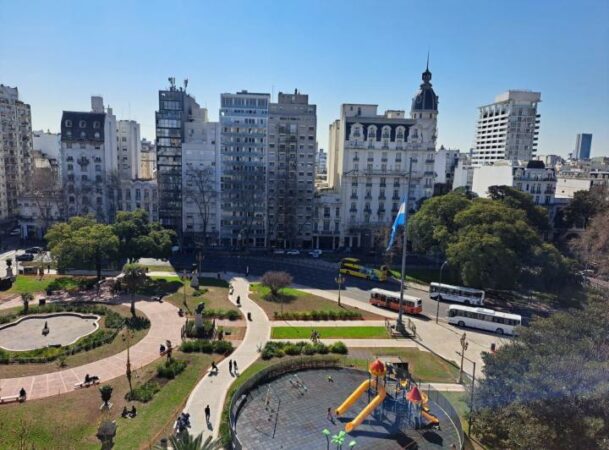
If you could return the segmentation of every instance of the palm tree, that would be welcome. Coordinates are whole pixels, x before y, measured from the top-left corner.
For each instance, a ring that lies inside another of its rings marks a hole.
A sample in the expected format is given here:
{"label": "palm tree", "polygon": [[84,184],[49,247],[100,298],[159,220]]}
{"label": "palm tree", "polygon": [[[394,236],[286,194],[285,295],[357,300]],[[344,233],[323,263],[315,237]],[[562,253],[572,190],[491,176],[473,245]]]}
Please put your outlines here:
{"label": "palm tree", "polygon": [[21,298],[23,305],[23,312],[24,314],[28,314],[29,310],[29,302],[33,300],[33,298],[34,298],[32,294],[28,292],[25,292],[21,294]]}
{"label": "palm tree", "polygon": [[135,304],[135,293],[138,288],[143,285],[146,279],[146,271],[145,267],[139,264],[130,263],[123,266],[123,271],[124,277],[122,279],[131,295],[131,313],[134,318],[136,317]]}
{"label": "palm tree", "polygon": [[[221,442],[218,440],[212,440],[212,436],[207,437],[207,439],[203,442],[203,435],[199,434],[198,436],[194,437],[186,431],[176,436],[172,436],[170,439],[170,445],[175,450],[218,450],[222,448]],[[154,448],[159,449],[163,448],[159,444]]]}

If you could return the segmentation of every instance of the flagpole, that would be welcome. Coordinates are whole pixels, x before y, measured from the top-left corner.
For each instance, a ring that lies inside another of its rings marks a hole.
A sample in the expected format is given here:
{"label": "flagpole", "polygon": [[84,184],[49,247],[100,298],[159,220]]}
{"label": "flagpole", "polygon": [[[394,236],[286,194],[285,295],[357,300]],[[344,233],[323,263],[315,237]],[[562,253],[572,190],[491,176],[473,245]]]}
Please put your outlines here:
{"label": "flagpole", "polygon": [[[402,257],[401,272],[400,289],[399,308],[397,325],[397,329],[401,332],[404,328],[403,321],[403,300],[405,284],[405,270],[407,251],[407,241],[408,237],[407,226],[407,222],[405,219],[403,227],[403,240]],[[408,208],[409,202],[412,167],[412,157],[409,161],[408,182],[406,190],[405,203],[405,214],[408,215]]]}

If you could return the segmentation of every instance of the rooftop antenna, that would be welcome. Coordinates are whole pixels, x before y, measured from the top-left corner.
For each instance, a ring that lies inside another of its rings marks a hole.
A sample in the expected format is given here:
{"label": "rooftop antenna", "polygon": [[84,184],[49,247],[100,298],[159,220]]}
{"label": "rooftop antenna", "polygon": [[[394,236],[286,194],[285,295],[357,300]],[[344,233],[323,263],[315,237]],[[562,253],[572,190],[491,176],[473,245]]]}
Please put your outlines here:
{"label": "rooftop antenna", "polygon": [[187,77],[185,80],[184,78],[184,88],[185,92],[188,84],[188,80],[189,81]]}
{"label": "rooftop antenna", "polygon": [[430,52],[428,48],[427,59],[426,69],[428,72],[429,68],[429,58]]}
{"label": "rooftop antenna", "polygon": [[174,90],[175,88],[175,77],[169,77],[168,80],[169,81],[171,90]]}

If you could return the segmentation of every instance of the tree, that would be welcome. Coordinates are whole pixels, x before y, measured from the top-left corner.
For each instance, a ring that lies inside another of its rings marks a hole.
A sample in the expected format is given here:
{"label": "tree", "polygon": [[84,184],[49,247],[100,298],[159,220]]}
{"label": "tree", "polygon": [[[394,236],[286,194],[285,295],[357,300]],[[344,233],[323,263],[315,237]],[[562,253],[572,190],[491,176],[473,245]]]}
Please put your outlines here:
{"label": "tree", "polygon": [[33,297],[32,293],[26,292],[25,292],[21,294],[21,298],[23,305],[23,314],[28,314],[29,310],[29,305],[30,301],[32,301],[34,297]]}
{"label": "tree", "polygon": [[[186,431],[184,432],[169,438],[171,446],[174,450],[220,450],[222,447],[220,440],[213,440],[213,436],[208,436],[204,442],[202,434],[198,434],[195,438]],[[155,448],[159,450],[163,448],[159,444]]]}
{"label": "tree", "polygon": [[609,320],[609,299],[592,294],[582,309],[557,312],[548,318],[535,320],[530,327],[521,329],[518,336],[498,350],[494,355],[484,354],[484,377],[477,388],[476,403],[477,410],[474,415],[474,432],[487,447],[501,449],[524,449],[541,448],[549,450],[572,449],[609,449],[609,399],[606,375],[609,371],[609,344],[607,340],[607,324]]}
{"label": "tree", "polygon": [[131,306],[130,308],[132,317],[136,318],[135,301],[135,292],[145,283],[147,278],[146,273],[146,268],[140,264],[134,263],[127,263],[123,268],[123,281],[127,287],[131,297]]}
{"label": "tree", "polygon": [[56,176],[51,168],[36,168],[33,172],[29,192],[31,200],[36,203],[37,211],[37,217],[41,230],[46,231],[54,221],[65,214],[65,200],[64,193],[59,184]]}
{"label": "tree", "polygon": [[279,271],[269,271],[263,275],[261,280],[261,284],[269,288],[273,297],[277,298],[280,290],[289,286],[292,284],[293,280],[292,276],[288,273]]}
{"label": "tree", "polygon": [[209,236],[208,231],[211,212],[216,198],[218,194],[216,187],[215,172],[214,168],[210,166],[199,168],[189,166],[185,172],[186,187],[184,191],[184,198],[191,201],[196,205],[201,221],[201,239],[197,240],[204,249],[207,244]]}
{"label": "tree", "polygon": [[113,231],[116,235],[120,243],[120,251],[121,255],[127,258],[129,262],[133,262],[142,257],[161,258],[165,258],[171,255],[171,247],[176,233],[171,230],[164,229],[157,223],[149,223],[148,213],[140,209],[135,211],[121,211],[117,213],[115,222],[112,226]]}
{"label": "tree", "polygon": [[566,226],[571,227],[586,228],[591,218],[600,212],[609,208],[609,193],[606,188],[594,188],[588,191],[579,191],[575,192],[573,198],[568,205],[564,208],[563,219]]}
{"label": "tree", "polygon": [[573,248],[580,259],[586,266],[595,268],[598,275],[609,278],[609,210],[606,210],[593,217],[588,226],[580,237],[573,242]]}
{"label": "tree", "polygon": [[101,279],[101,272],[103,264],[108,261],[112,261],[118,254],[119,242],[110,225],[96,223],[92,217],[73,217],[66,223],[59,223],[52,226],[45,236],[50,250],[58,265],[58,270],[63,271],[69,267],[84,268],[94,267],[96,271],[98,280]]}
{"label": "tree", "polygon": [[103,386],[99,388],[101,398],[104,404],[103,407],[108,408],[109,407],[109,403],[112,395],[113,390],[112,386],[108,385]]}
{"label": "tree", "polygon": [[531,195],[510,186],[490,186],[488,190],[489,196],[492,200],[496,200],[513,209],[521,210],[525,212],[528,222],[540,232],[547,231],[550,227],[548,211],[544,208],[535,204]]}
{"label": "tree", "polygon": [[454,223],[454,219],[457,213],[468,208],[472,202],[463,194],[453,192],[448,194],[428,199],[424,202],[419,210],[409,219],[409,237],[415,250],[424,253],[442,253],[446,251],[447,246],[457,229]]}

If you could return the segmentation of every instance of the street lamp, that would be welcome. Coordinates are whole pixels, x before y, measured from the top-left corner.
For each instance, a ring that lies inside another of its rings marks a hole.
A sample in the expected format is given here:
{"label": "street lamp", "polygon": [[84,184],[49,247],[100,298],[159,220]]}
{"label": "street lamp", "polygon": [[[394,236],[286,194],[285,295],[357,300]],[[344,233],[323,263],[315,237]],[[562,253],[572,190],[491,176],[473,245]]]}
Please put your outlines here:
{"label": "street lamp", "polygon": [[[440,295],[441,294],[437,293],[436,298],[437,303],[436,316],[436,324],[438,323],[439,309],[440,299]],[[448,261],[444,261],[440,269],[439,282],[440,286],[442,283],[442,279],[443,269],[448,265]]]}
{"label": "street lamp", "polygon": [[341,304],[341,285],[344,284],[345,280],[345,279],[340,272],[339,272],[338,276],[335,279],[335,281],[338,285],[338,305],[340,308]]}
{"label": "street lamp", "polygon": [[461,384],[463,380],[463,370],[464,356],[465,352],[467,349],[469,344],[466,337],[466,333],[464,332],[460,339],[461,349],[462,347],[461,356],[461,361],[460,368],[459,379],[458,383]]}

